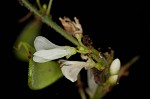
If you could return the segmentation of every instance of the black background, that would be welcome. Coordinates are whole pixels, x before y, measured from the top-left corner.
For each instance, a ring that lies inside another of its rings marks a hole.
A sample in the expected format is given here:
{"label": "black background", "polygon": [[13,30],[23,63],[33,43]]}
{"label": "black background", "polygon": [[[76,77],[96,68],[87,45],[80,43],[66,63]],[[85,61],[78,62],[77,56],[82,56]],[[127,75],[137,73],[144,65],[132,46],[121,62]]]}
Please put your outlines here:
{"label": "black background", "polygon": [[[53,0],[53,3],[51,11],[52,18],[57,22],[60,23],[58,19],[60,17],[67,16],[71,18],[72,20],[75,15],[79,20],[82,25],[84,33],[90,36],[96,48],[100,47],[103,51],[109,47],[115,50],[115,57],[118,57],[123,65],[136,55],[140,55],[140,60],[133,65],[129,70],[130,71],[130,75],[121,79],[118,85],[113,88],[103,99],[115,98],[120,99],[124,98],[139,97],[145,98],[148,94],[149,89],[149,85],[148,81],[149,77],[149,52],[148,47],[149,45],[148,40],[149,38],[148,33],[150,33],[150,9],[148,3],[138,2],[108,2],[96,1],[98,2],[91,1],[71,0]],[[16,98],[47,98],[54,99],[59,97],[69,99],[75,98],[80,99],[76,86],[65,78],[60,79],[54,84],[44,89],[38,91],[34,91],[29,89],[27,83],[28,63],[23,62],[17,59],[16,58],[13,53],[13,45],[16,39],[26,22],[24,23],[18,23],[19,19],[28,13],[27,9],[19,4],[17,0],[9,0],[11,1],[1,2],[1,28],[0,35],[1,47],[0,51],[1,59],[1,83],[2,91],[6,94],[0,93],[6,97],[8,96]],[[59,45],[63,45],[72,44],[58,34],[53,30],[45,25],[44,24],[41,35],[45,36],[55,43]],[[49,0],[43,0],[46,2]]]}

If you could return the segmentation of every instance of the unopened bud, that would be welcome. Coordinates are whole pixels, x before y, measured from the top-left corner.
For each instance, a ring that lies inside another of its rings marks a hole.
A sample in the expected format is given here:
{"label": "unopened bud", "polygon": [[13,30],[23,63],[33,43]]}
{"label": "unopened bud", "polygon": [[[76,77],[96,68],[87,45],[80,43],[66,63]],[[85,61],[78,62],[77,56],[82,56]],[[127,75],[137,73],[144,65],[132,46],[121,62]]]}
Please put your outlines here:
{"label": "unopened bud", "polygon": [[120,60],[118,58],[116,59],[111,63],[110,68],[110,75],[115,75],[119,73],[120,67]]}
{"label": "unopened bud", "polygon": [[118,79],[118,75],[113,75],[109,77],[108,82],[112,85],[116,84]]}

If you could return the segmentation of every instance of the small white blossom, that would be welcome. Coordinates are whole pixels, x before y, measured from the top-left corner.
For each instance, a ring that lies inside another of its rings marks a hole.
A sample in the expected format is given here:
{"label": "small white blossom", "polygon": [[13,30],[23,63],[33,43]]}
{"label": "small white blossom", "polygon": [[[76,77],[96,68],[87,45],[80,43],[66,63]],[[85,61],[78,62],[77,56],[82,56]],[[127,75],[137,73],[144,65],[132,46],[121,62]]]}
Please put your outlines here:
{"label": "small white blossom", "polygon": [[62,67],[61,68],[63,75],[68,79],[73,82],[75,82],[77,79],[77,77],[82,68],[88,69],[86,68],[91,68],[92,65],[88,62],[73,61],[60,60],[59,62],[60,62]]}
{"label": "small white blossom", "polygon": [[114,60],[113,61],[110,66],[110,75],[115,75],[119,73],[120,67],[121,63],[120,65],[120,60],[118,58]]}
{"label": "small white blossom", "polygon": [[36,51],[33,55],[34,55],[33,59],[36,63],[37,62],[41,63],[53,60],[64,57],[65,55],[68,59],[72,54],[73,56],[76,52],[76,49],[74,47],[66,46],[59,46],[54,44],[44,37],[40,36],[36,37],[36,38],[34,42],[34,44]]}

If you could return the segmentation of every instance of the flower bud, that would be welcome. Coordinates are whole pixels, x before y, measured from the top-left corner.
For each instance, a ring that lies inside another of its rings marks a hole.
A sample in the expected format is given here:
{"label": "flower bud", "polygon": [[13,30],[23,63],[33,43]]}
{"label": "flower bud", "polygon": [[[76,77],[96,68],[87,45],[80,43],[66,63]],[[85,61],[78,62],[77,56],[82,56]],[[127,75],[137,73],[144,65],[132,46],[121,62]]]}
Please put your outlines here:
{"label": "flower bud", "polygon": [[110,68],[110,75],[115,75],[119,73],[120,67],[120,60],[118,58],[116,59],[111,63]]}
{"label": "flower bud", "polygon": [[108,78],[108,82],[112,85],[116,84],[118,79],[118,75],[113,75]]}

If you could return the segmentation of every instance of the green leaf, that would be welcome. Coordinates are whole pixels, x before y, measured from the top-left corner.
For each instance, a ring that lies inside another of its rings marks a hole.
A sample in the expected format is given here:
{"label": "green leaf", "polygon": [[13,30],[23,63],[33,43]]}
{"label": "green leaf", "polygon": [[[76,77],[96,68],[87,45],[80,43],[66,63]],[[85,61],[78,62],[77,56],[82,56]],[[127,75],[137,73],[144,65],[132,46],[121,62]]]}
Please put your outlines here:
{"label": "green leaf", "polygon": [[35,51],[35,50],[32,46],[25,42],[20,42],[17,47],[18,48],[15,48],[14,52],[16,56],[20,59],[24,61],[29,61],[29,60],[32,56],[32,55]]}
{"label": "green leaf", "polygon": [[60,68],[58,63],[54,61],[47,62],[43,63],[38,63],[34,62],[31,58],[29,61],[29,70],[28,79],[28,83],[29,87],[33,90],[39,90],[44,88],[52,84],[57,81],[57,80],[63,76]]}
{"label": "green leaf", "polygon": [[17,39],[14,44],[15,49],[16,49],[18,50],[14,50],[14,52],[17,58],[23,61],[28,61],[28,59],[25,54],[26,53],[26,49],[24,49],[24,47],[17,48],[20,46],[20,42],[25,42],[31,45],[32,46],[33,46],[34,40],[39,34],[40,36],[41,25],[42,27],[42,22],[38,20],[33,19],[35,20],[30,21],[23,29]]}
{"label": "green leaf", "polygon": [[56,81],[63,76],[60,68],[58,63],[54,61],[47,62],[43,63],[37,63],[32,60],[33,58],[33,54],[35,51],[35,49],[29,44],[25,42],[20,42],[16,50],[16,51],[18,50],[19,51],[19,55],[22,54],[23,58],[27,58],[26,59],[29,63],[29,67],[28,82],[29,87],[33,90],[38,90],[46,87],[51,84],[52,84]]}

